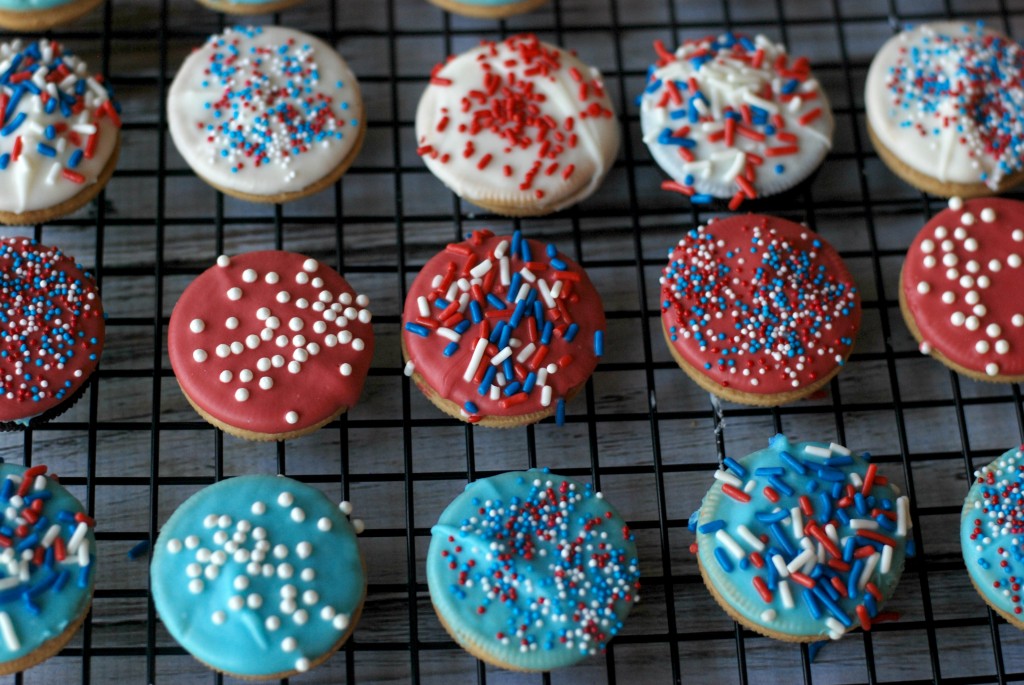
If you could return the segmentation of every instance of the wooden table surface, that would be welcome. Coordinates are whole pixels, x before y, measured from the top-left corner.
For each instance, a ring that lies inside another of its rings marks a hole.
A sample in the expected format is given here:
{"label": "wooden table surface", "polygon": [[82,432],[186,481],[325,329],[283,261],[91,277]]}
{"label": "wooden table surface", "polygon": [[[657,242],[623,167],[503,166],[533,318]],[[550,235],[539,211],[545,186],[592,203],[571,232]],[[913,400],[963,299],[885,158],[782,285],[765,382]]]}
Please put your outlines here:
{"label": "wooden table surface", "polygon": [[[334,499],[348,498],[368,527],[361,539],[372,579],[363,618],[347,648],[298,682],[540,682],[543,678],[483,668],[451,642],[435,618],[427,596],[423,563],[432,522],[471,477],[540,464],[595,481],[638,532],[644,596],[606,656],[549,676],[551,682],[821,683],[892,682],[993,682],[1024,679],[1024,638],[992,615],[970,586],[959,552],[956,526],[969,472],[1024,439],[1021,388],[963,380],[919,353],[899,314],[895,285],[904,251],[918,229],[944,203],[917,193],[890,174],[869,147],[863,123],[863,84],[870,57],[901,22],[957,15],[986,19],[1017,37],[1024,35],[1022,0],[556,0],[538,12],[502,23],[450,17],[421,0],[315,0],[255,23],[279,22],[332,39],[361,80],[370,123],[365,149],[337,187],[286,206],[258,206],[224,198],[191,174],[164,131],[162,111],[166,86],[183,57],[226,20],[188,0],[110,0],[99,10],[53,34],[110,77],[125,111],[122,159],[101,203],[59,222],[6,234],[30,233],[95,267],[110,320],[102,369],[84,398],[61,418],[35,431],[0,435],[0,457],[49,464],[99,518],[97,588],[91,619],[65,652],[25,675],[25,682],[208,682],[217,680],[170,639],[148,603],[146,559],[129,560],[127,550],[153,535],[180,502],[213,479],[248,472],[282,472],[313,481]],[[774,411],[718,404],[678,371],[660,339],[657,282],[666,252],[683,230],[710,215],[657,188],[662,177],[641,143],[635,103],[657,37],[669,44],[729,28],[767,35],[810,57],[837,113],[835,150],[809,185],[752,208],[808,222],[843,252],[864,296],[865,320],[854,358],[825,396]],[[918,549],[890,606],[903,621],[828,645],[811,665],[805,649],[740,632],[710,598],[697,573],[686,525],[722,455],[746,455],[780,430],[798,439],[834,440],[879,456],[886,472],[913,495]],[[505,431],[470,428],[441,416],[402,376],[398,322],[404,290],[421,264],[447,241],[474,227],[523,231],[559,243],[589,270],[609,313],[607,352],[585,393],[568,405],[569,423]],[[275,246],[306,253],[339,267],[359,291],[370,294],[378,346],[363,399],[342,421],[284,445],[246,443],[219,433],[200,420],[180,394],[165,353],[166,319],[184,286],[219,255]],[[518,222],[484,215],[447,192],[417,160],[411,120],[432,64],[479,41],[524,29],[536,30],[602,68],[627,135],[616,167],[596,196],[564,214]]]}

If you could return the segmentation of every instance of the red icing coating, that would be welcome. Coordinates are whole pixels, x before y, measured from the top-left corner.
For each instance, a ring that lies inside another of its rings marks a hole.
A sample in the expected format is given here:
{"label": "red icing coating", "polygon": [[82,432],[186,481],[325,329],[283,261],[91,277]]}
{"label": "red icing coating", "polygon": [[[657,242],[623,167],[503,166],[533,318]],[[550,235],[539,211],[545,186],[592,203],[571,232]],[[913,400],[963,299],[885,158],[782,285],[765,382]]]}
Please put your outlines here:
{"label": "red icing coating", "polygon": [[[303,255],[281,251],[259,251],[221,259],[188,286],[174,308],[168,329],[168,354],[180,386],[196,405],[218,420],[243,430],[266,434],[288,433],[313,426],[354,405],[361,393],[373,353],[374,339],[365,296],[359,296],[336,271]],[[195,350],[205,351],[205,361],[196,361]],[[277,282],[267,283],[269,273],[277,274]],[[227,370],[231,375],[226,383],[220,377]],[[228,327],[231,317],[237,320],[236,328]],[[281,303],[281,292],[287,293],[287,302]],[[273,386],[263,388],[267,377]],[[248,397],[241,402],[235,393]]]}
{"label": "red icing coating", "polygon": [[[535,316],[524,314],[511,332],[512,359],[516,383],[523,384],[531,372],[539,374],[546,368],[545,383],[551,387],[551,398],[546,407],[543,403],[544,389],[538,380],[530,392],[505,395],[504,388],[497,400],[478,392],[487,370],[493,367],[502,372],[504,365],[493,366],[491,359],[503,352],[496,344],[490,343],[470,381],[464,380],[480,338],[491,336],[499,322],[509,323],[517,307],[508,300],[515,299],[526,280],[513,277],[526,267],[521,251],[513,251],[514,237],[493,235],[490,231],[476,231],[463,243],[451,244],[428,261],[412,284],[404,304],[402,337],[409,359],[428,385],[444,398],[459,404],[470,421],[485,416],[520,416],[555,408],[557,401],[586,380],[596,367],[595,332],[604,335],[605,319],[600,297],[582,268],[559,252],[555,258],[564,262],[564,270],[552,264],[545,243],[524,239],[530,250],[529,270],[538,280],[529,286],[542,304],[543,321],[553,325],[546,353],[541,342],[543,331]],[[469,321],[452,355],[443,355],[451,340],[436,331],[440,328],[455,329],[463,321]],[[563,282],[552,307],[545,301],[539,283],[543,280],[551,289]],[[508,259],[509,285],[503,285],[501,261],[494,251]],[[489,260],[492,265],[488,272],[475,277],[469,272]],[[482,321],[475,324],[470,300],[479,303]],[[436,300],[454,295],[451,309],[436,306]],[[429,317],[421,316],[419,298],[429,301]],[[500,299],[506,308],[501,310],[486,299],[489,294]],[[421,325],[429,331],[425,338],[409,329]],[[572,323],[579,327],[571,341],[565,340]],[[476,413],[465,410],[467,401],[478,407]],[[518,282],[517,291],[510,299],[508,290]],[[496,375],[492,388],[500,381]]]}
{"label": "red icing coating", "polygon": [[767,395],[794,391],[829,375],[849,354],[861,322],[860,294],[838,253],[818,235],[804,226],[776,217],[751,214],[723,219],[689,231],[671,252],[669,264],[663,272],[661,294],[662,321],[682,359],[716,383],[742,392]]}
{"label": "red icing coating", "polygon": [[101,302],[93,279],[74,260],[54,247],[43,246],[28,238],[11,238],[0,241],[0,380],[3,389],[0,404],[0,421],[16,421],[30,419],[54,408],[73,395],[95,370],[103,350],[105,326]]}
{"label": "red icing coating", "polygon": [[955,197],[946,208],[925,225],[909,248],[903,270],[902,285],[905,302],[922,337],[922,351],[933,349],[957,365],[982,374],[1016,377],[1024,377],[1024,228],[1024,203],[1006,199],[988,198],[963,201],[959,210],[960,201]]}

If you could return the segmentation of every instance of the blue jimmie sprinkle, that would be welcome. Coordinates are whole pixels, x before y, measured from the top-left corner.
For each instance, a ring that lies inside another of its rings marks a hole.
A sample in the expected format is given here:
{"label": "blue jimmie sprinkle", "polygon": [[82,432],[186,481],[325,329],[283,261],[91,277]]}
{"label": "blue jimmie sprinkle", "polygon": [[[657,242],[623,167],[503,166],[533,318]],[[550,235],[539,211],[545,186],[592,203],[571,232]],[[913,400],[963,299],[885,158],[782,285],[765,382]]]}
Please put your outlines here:
{"label": "blue jimmie sprinkle", "polygon": [[133,560],[145,555],[148,551],[150,546],[149,539],[140,541],[131,548],[128,552],[128,557]]}
{"label": "blue jimmie sprinkle", "polygon": [[[446,247],[441,268],[433,272],[425,268],[413,287],[412,302],[424,298],[433,304],[419,320],[405,322],[403,335],[427,338],[428,343],[417,343],[410,355],[417,369],[431,368],[415,357],[428,349],[437,349],[432,353],[457,365],[457,369],[444,368],[451,378],[466,378],[468,387],[455,383],[449,392],[458,404],[473,401],[478,410],[473,416],[512,415],[537,411],[555,401],[555,423],[564,425],[566,384],[574,375],[573,367],[592,365],[604,354],[604,330],[596,331],[592,340],[580,341],[581,324],[573,320],[586,307],[591,306],[592,288],[575,265],[560,257],[557,248],[551,244],[533,245],[517,231],[509,239],[498,238],[488,231],[476,231],[467,235],[465,243]],[[432,335],[436,326],[454,329],[465,341],[453,342],[449,336]],[[427,289],[417,290],[424,279],[431,285]]]}
{"label": "blue jimmie sprinkle", "polygon": [[733,570],[733,564],[731,560],[721,547],[716,547],[714,551],[714,556],[723,570],[727,573],[731,573]]}
{"label": "blue jimmie sprinkle", "polygon": [[739,477],[744,479],[747,475],[747,471],[740,463],[729,457],[725,457],[722,464],[735,473]]}
{"label": "blue jimmie sprinkle", "polygon": [[[864,585],[870,581],[881,588],[891,587],[891,571],[879,558],[887,543],[910,556],[913,540],[897,534],[889,512],[902,512],[905,505],[888,485],[864,485],[867,461],[843,454],[845,448],[791,443],[781,434],[771,440],[769,450],[755,453],[744,463],[724,458],[722,466],[729,469],[727,478],[716,472],[716,483],[689,527],[696,532],[701,560],[739,577],[728,578],[716,568],[713,583],[726,586],[720,590],[724,597],[743,597],[744,615],[761,617],[762,625],[772,630],[775,619],[785,620],[786,612],[802,612],[813,621],[825,621],[820,629],[835,637],[878,616],[879,602]],[[875,520],[879,528],[853,529],[850,516]],[[776,592],[790,592],[799,605],[787,608]],[[902,560],[892,559],[892,569],[902,568]],[[865,507],[871,514],[860,514],[857,506]],[[873,539],[876,534],[886,535],[887,541]],[[841,483],[833,480],[836,473],[843,475]],[[806,487],[811,482],[820,484],[817,488]],[[803,460],[792,455],[806,455]]]}
{"label": "blue jimmie sprinkle", "polygon": [[430,333],[429,329],[419,324],[411,322],[407,322],[405,325],[405,329],[410,332],[422,337],[428,337]]}

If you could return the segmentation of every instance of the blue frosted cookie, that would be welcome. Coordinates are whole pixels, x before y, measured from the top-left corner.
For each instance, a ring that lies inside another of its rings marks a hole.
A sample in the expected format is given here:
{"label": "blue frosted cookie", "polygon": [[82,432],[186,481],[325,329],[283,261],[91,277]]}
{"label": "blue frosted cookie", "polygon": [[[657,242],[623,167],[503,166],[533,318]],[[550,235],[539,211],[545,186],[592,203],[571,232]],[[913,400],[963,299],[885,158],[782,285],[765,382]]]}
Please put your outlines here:
{"label": "blue frosted cookie", "polygon": [[84,513],[82,505],[54,479],[46,475],[47,467],[41,465],[28,468],[11,464],[0,464],[0,576],[0,674],[9,674],[24,670],[41,662],[60,651],[71,638],[85,619],[91,602],[95,581],[94,565],[95,553],[94,520]]}
{"label": "blue frosted cookie", "polygon": [[247,15],[268,14],[282,11],[300,3],[303,0],[198,0],[199,3],[215,11],[227,14],[238,15]]}
{"label": "blue frosted cookie", "polygon": [[440,622],[458,643],[474,657],[504,668],[523,671],[546,671],[570,665],[604,650],[608,642],[619,632],[631,608],[639,599],[639,571],[634,538],[625,522],[590,484],[581,484],[541,469],[522,472],[511,472],[473,482],[445,510],[434,527],[426,561],[429,592]]}
{"label": "blue frosted cookie", "polygon": [[334,505],[318,490],[289,478],[264,475],[248,475],[221,481],[200,491],[183,503],[164,525],[154,552],[151,568],[153,601],[168,631],[190,653],[211,668],[238,677],[254,679],[282,678],[310,669],[328,658],[350,635],[358,619],[366,592],[366,576],[356,537],[362,523],[348,520],[349,504]]}
{"label": "blue frosted cookie", "polygon": [[960,540],[966,567],[973,584],[986,603],[1016,627],[1024,629],[1021,583],[1024,578],[1024,547],[1021,543],[1024,532],[1024,506],[1021,501],[1024,488],[1024,444],[1008,451],[975,473],[975,480],[965,500],[961,517]]}
{"label": "blue frosted cookie", "polygon": [[500,19],[528,12],[545,5],[550,0],[428,0],[433,4],[449,12],[471,17],[485,19]]}
{"label": "blue frosted cookie", "polygon": [[873,624],[897,617],[881,610],[896,588],[907,556],[913,553],[909,500],[877,470],[867,454],[857,455],[837,443],[793,442],[779,434],[770,440],[768,447],[738,460],[727,459],[690,523],[696,534],[696,551],[702,576],[712,595],[733,619],[757,632],[780,640],[806,642],[838,638],[858,627],[869,630]]}
{"label": "blue frosted cookie", "polygon": [[58,25],[69,24],[101,4],[103,0],[0,0],[0,27],[16,31],[31,32],[42,31]]}

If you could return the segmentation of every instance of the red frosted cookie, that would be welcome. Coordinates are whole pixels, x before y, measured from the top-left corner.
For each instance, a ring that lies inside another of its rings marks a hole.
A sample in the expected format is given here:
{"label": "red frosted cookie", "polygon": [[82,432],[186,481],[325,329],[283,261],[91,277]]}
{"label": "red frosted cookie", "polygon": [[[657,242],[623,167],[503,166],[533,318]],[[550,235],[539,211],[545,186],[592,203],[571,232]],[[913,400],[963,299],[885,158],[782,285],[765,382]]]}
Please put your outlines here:
{"label": "red frosted cookie", "polygon": [[503,428],[531,424],[555,413],[560,424],[564,418],[564,403],[585,384],[603,353],[605,320],[601,299],[583,269],[548,244],[522,238],[518,230],[513,236],[495,236],[489,231],[476,231],[464,242],[451,244],[425,264],[408,291],[403,314],[402,349],[407,362],[406,371],[431,402],[450,415],[472,423]]}
{"label": "red frosted cookie", "polygon": [[91,276],[73,259],[54,247],[43,246],[28,238],[0,239],[0,382],[0,430],[11,430],[45,422],[63,412],[78,400],[86,381],[96,368],[103,349],[105,325],[101,301]]}
{"label": "red frosted cookie", "polygon": [[282,440],[310,433],[345,412],[360,396],[372,357],[374,341],[367,296],[356,294],[343,277],[329,267],[303,255],[281,251],[259,251],[232,257],[223,256],[187,287],[173,310],[168,331],[168,354],[178,381],[189,402],[210,423],[236,436],[254,440]]}
{"label": "red frosted cookie", "polygon": [[980,380],[998,382],[1020,382],[1024,381],[1024,243],[1024,203],[998,198],[963,200],[953,197],[948,207],[925,225],[910,247],[901,273],[900,304],[905,321],[920,345],[920,349],[959,373]]}
{"label": "red frosted cookie", "polygon": [[672,354],[683,370],[704,389],[730,401],[761,406],[775,406],[800,399],[823,387],[845,365],[861,323],[860,294],[837,251],[807,227],[775,217],[751,214],[726,218],[688,231],[670,253],[661,280],[662,329]]}

